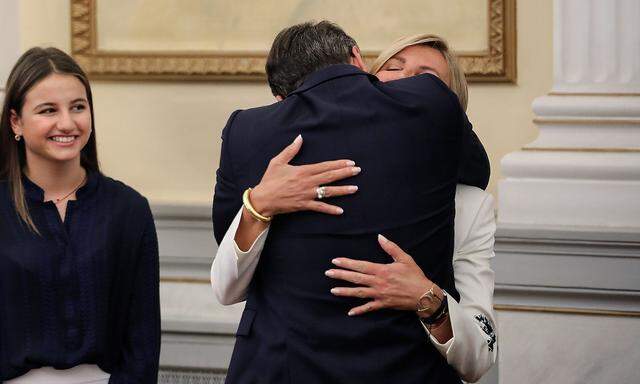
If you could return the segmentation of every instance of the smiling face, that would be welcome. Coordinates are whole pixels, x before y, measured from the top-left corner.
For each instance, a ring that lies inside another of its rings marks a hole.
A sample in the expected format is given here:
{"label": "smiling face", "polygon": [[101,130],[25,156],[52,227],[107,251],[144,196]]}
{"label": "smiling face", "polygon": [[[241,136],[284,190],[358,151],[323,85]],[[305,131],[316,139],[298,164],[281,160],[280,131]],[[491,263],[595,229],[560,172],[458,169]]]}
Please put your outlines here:
{"label": "smiling face", "polygon": [[80,164],[80,154],[82,149],[88,141],[91,134],[91,116],[88,99],[84,85],[73,75],[53,73],[37,83],[26,93],[24,103],[19,115],[16,110],[11,112],[11,125],[14,133],[23,136],[28,167],[46,163],[52,165],[73,162]]}
{"label": "smiling face", "polygon": [[446,60],[440,51],[431,47],[423,45],[413,45],[403,49],[384,63],[376,75],[383,82],[391,81],[426,73],[430,73],[438,77],[450,87],[451,83],[449,68]]}

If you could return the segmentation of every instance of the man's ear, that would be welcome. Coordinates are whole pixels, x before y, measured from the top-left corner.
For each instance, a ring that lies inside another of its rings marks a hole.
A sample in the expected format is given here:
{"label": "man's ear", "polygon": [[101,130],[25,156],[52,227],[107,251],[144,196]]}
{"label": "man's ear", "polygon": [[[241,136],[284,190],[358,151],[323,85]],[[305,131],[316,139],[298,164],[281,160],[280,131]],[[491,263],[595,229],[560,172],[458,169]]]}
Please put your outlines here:
{"label": "man's ear", "polygon": [[284,97],[283,97],[279,95],[275,95],[275,97],[277,101],[281,101],[284,100]]}
{"label": "man's ear", "polygon": [[368,72],[368,69],[364,62],[361,55],[360,50],[357,46],[353,46],[352,48],[351,55],[351,64],[357,67],[366,72]]}

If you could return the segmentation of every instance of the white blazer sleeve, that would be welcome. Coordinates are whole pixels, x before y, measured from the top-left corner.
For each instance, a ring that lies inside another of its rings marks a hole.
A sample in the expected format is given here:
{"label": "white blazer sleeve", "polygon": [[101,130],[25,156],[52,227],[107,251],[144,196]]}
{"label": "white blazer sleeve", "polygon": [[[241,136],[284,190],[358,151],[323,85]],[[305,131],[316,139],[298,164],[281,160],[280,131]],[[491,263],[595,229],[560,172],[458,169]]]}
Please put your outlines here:
{"label": "white blazer sleeve", "polygon": [[244,252],[239,249],[234,239],[242,216],[242,207],[231,224],[219,246],[211,268],[211,282],[214,293],[218,301],[224,305],[231,305],[246,300],[247,294],[247,290],[251,281],[260,257],[269,230],[269,226],[258,236],[248,251]]}
{"label": "white blazer sleeve", "polygon": [[462,190],[460,194],[461,199],[469,200],[478,199],[478,193],[482,192],[479,204],[469,204],[473,201],[456,202],[461,204],[467,203],[465,207],[468,211],[456,217],[456,220],[470,220],[471,224],[467,232],[464,227],[456,225],[456,232],[460,228],[462,233],[456,233],[456,237],[461,236],[453,258],[455,284],[460,296],[459,303],[448,295],[448,301],[453,337],[442,345],[430,334],[430,339],[451,366],[468,382],[476,382],[494,364],[497,354],[496,324],[493,307],[494,273],[490,265],[490,260],[494,255],[495,220],[493,198],[490,194],[480,190],[468,192],[471,187],[459,186]]}

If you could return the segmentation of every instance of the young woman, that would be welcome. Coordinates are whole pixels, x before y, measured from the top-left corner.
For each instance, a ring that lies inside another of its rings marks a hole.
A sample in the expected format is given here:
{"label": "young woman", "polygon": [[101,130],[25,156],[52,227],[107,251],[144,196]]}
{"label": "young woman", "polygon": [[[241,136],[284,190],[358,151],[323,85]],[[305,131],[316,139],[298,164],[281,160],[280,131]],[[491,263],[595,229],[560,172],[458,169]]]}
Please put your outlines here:
{"label": "young woman", "polygon": [[[483,190],[465,185],[457,185],[456,198],[455,238],[453,263],[455,283],[461,298],[459,304],[428,279],[412,258],[389,240],[380,237],[380,245],[390,256],[390,264],[378,264],[343,258],[334,259],[335,268],[326,272],[329,277],[357,284],[357,287],[334,287],[331,294],[368,299],[366,303],[349,311],[349,315],[354,316],[383,308],[415,311],[420,318],[433,315],[434,311],[416,311],[421,306],[420,300],[429,290],[447,311],[436,324],[424,326],[428,336],[424,342],[431,342],[466,381],[477,381],[495,361],[497,350],[495,330],[495,318],[492,307],[494,275],[489,262],[493,255],[495,224],[492,196]],[[249,202],[260,215],[269,216],[302,210],[313,210],[329,214],[340,214],[341,210],[317,199],[356,193],[357,186],[318,186],[355,175],[360,170],[348,161],[338,161],[297,167],[288,165],[302,146],[302,138],[298,138],[272,161],[259,184],[251,191]],[[268,233],[268,224],[255,219],[244,207],[238,213],[220,245],[212,267],[211,278],[216,297],[224,304],[232,304],[244,300]],[[377,58],[371,71],[382,81],[390,81],[425,73],[436,75],[456,93],[464,110],[467,103],[467,87],[463,72],[443,39],[433,35],[417,35],[398,40]],[[489,161],[485,158],[469,161]]]}
{"label": "young woman", "polygon": [[9,75],[0,123],[0,381],[7,383],[156,383],[160,344],[159,279],[157,239],[153,219],[146,199],[129,187],[100,173],[97,157],[92,95],[87,76],[71,57],[56,48],[32,48],[22,55]]}

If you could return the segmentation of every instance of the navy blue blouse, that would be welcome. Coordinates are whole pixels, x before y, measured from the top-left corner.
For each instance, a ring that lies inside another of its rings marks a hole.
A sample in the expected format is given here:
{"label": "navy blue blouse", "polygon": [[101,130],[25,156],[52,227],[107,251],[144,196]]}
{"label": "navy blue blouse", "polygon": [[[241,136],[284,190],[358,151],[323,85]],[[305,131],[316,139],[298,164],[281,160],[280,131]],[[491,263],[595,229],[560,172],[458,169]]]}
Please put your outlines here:
{"label": "navy blue blouse", "polygon": [[128,186],[97,173],[90,173],[85,185],[77,191],[77,200],[68,202],[65,221],[63,223],[53,202],[44,202],[43,190],[23,176],[25,192],[31,216],[42,235],[34,234],[21,221],[14,210],[7,183],[0,181],[0,381],[17,377],[32,369],[44,366],[65,369],[81,364],[96,364],[103,370],[111,374],[110,383],[156,383],[160,346],[159,267],[156,231],[147,200]]}

